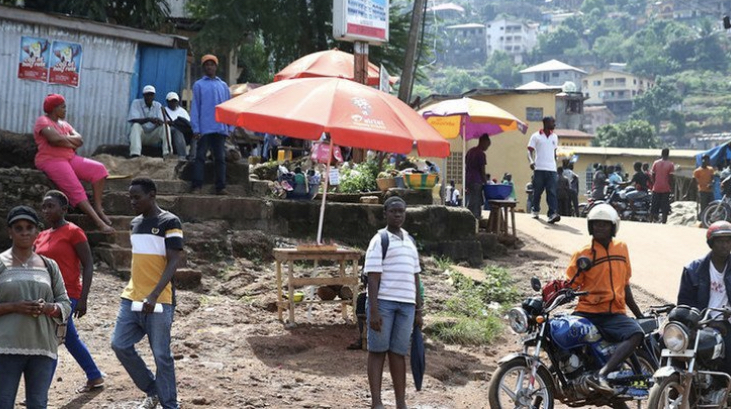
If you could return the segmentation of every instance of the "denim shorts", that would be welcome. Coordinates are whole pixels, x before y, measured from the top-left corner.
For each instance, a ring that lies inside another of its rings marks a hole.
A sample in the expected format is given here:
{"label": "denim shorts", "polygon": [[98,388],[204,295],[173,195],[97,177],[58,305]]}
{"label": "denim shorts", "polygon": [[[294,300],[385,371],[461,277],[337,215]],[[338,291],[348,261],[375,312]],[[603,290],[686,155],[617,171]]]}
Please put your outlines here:
{"label": "denim shorts", "polygon": [[370,310],[366,308],[368,329],[367,338],[367,344],[369,352],[381,353],[390,351],[396,354],[406,356],[410,350],[410,340],[412,332],[415,314],[415,304],[378,299],[378,310],[382,320],[381,330],[377,332],[370,327]]}

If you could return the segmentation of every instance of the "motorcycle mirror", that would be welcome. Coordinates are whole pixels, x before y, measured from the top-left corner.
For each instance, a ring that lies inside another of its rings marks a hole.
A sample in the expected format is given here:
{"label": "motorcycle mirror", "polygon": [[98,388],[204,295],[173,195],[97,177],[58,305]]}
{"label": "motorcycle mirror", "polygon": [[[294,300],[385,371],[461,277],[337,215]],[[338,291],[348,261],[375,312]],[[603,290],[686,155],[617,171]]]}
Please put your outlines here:
{"label": "motorcycle mirror", "polygon": [[578,258],[576,264],[579,270],[579,272],[587,271],[588,270],[592,267],[592,260],[587,257],[583,256]]}
{"label": "motorcycle mirror", "polygon": [[541,290],[541,281],[536,277],[532,277],[531,280],[531,286],[533,290],[537,292]]}

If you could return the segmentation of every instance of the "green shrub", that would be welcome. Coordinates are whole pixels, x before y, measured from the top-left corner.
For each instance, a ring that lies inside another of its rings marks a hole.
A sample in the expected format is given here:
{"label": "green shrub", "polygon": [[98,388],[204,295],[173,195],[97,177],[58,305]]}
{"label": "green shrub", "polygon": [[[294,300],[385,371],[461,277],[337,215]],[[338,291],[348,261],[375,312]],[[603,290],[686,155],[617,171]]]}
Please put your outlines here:
{"label": "green shrub", "polygon": [[377,190],[376,178],[378,174],[378,166],[376,162],[372,161],[367,161],[355,165],[351,168],[346,168],[342,169],[340,179],[339,191],[345,193],[355,193],[373,191]]}

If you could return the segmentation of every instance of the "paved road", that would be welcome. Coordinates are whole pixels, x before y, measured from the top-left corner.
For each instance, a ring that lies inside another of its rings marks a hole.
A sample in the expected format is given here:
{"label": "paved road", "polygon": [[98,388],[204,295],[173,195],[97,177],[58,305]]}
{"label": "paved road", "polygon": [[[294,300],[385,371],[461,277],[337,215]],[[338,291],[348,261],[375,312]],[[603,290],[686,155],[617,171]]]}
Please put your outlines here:
{"label": "paved road", "polygon": [[[658,297],[675,303],[683,266],[692,260],[705,255],[710,251],[705,242],[705,229],[681,226],[641,223],[622,221],[617,238],[627,243],[633,268],[632,283]],[[519,237],[530,236],[549,247],[570,256],[574,251],[590,241],[586,225],[586,220],[582,218],[565,217],[556,225],[547,224],[545,215],[539,220],[532,219],[529,214],[516,213],[516,225]]]}

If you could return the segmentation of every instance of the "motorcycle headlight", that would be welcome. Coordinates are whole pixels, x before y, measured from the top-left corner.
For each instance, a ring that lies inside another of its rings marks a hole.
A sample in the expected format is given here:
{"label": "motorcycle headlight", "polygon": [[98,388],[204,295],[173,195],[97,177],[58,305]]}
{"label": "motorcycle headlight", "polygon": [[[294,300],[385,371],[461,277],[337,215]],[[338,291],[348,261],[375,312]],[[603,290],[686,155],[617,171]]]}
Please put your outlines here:
{"label": "motorcycle headlight", "polygon": [[688,347],[689,337],[687,332],[684,326],[678,323],[671,322],[665,326],[663,334],[663,342],[668,349],[675,352],[682,352]]}
{"label": "motorcycle headlight", "polygon": [[527,332],[528,328],[528,317],[526,313],[523,309],[519,308],[512,308],[508,313],[508,318],[511,329],[517,333],[523,333]]}

